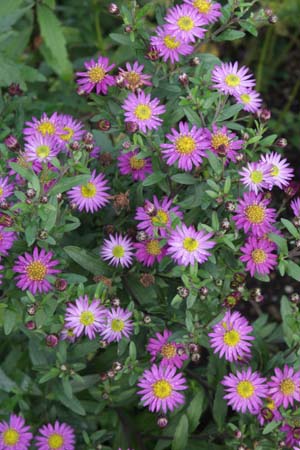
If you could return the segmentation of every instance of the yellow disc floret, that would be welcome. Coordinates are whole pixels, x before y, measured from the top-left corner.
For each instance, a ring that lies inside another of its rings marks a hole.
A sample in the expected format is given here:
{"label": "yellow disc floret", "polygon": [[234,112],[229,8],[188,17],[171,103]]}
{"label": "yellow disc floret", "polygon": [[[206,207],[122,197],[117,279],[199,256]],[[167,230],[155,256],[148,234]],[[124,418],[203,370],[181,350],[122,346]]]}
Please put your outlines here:
{"label": "yellow disc floret", "polygon": [[40,261],[33,261],[26,267],[26,271],[28,278],[32,281],[42,281],[45,277],[47,273],[47,267]]}
{"label": "yellow disc floret", "polygon": [[250,398],[253,394],[255,390],[255,386],[249,381],[240,381],[237,385],[237,392],[242,398],[246,399]]}
{"label": "yellow disc floret", "polygon": [[194,152],[194,151],[196,147],[196,143],[194,139],[190,136],[180,136],[176,141],[175,143],[176,151],[181,154],[184,155],[188,155]]}
{"label": "yellow disc floret", "polygon": [[172,387],[170,383],[166,380],[162,379],[163,380],[156,381],[152,386],[153,392],[156,398],[164,399],[170,396],[172,392]]}
{"label": "yellow disc floret", "polygon": [[90,80],[92,83],[96,83],[101,82],[104,78],[106,73],[104,69],[102,67],[96,66],[88,70],[88,76]]}

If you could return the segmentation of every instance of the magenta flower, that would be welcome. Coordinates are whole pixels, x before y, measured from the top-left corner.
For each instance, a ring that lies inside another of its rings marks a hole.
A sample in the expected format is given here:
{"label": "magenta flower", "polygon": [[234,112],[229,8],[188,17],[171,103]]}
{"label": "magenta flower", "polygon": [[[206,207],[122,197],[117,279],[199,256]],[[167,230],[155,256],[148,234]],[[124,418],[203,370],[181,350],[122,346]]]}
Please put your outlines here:
{"label": "magenta flower", "polygon": [[262,194],[256,194],[252,192],[245,192],[242,198],[239,199],[235,214],[232,218],[235,221],[237,229],[243,229],[245,233],[251,232],[254,236],[259,237],[272,231],[276,216],[276,211],[272,208],[267,208],[271,200],[264,198]]}
{"label": "magenta flower", "polygon": [[246,263],[246,268],[250,273],[253,278],[255,273],[261,275],[267,275],[276,267],[277,263],[277,255],[273,253],[274,249],[274,243],[269,241],[266,239],[260,239],[253,236],[249,237],[244,246],[240,249],[243,254],[240,258],[242,262]]}
{"label": "magenta flower", "polygon": [[163,120],[157,116],[163,114],[166,110],[164,105],[160,105],[159,99],[155,98],[151,100],[150,94],[146,94],[142,91],[138,91],[137,93],[130,93],[122,106],[125,111],[125,122],[133,122],[137,124],[140,131],[146,133],[153,129],[157,129],[162,125]]}
{"label": "magenta flower", "polygon": [[95,299],[90,303],[87,295],[84,295],[75,300],[75,304],[69,303],[66,310],[65,319],[65,328],[72,329],[72,333],[77,337],[79,337],[84,334],[91,340],[95,338],[97,332],[99,332],[104,321],[106,312],[104,307],[103,307],[98,299]]}
{"label": "magenta flower", "polygon": [[290,181],[294,178],[294,171],[287,162],[288,161],[279,154],[275,152],[270,153],[261,156],[261,162],[271,167],[270,176],[270,187],[276,186],[282,189],[289,185]]}
{"label": "magenta flower", "polygon": [[221,383],[224,385],[226,394],[224,398],[233,410],[244,413],[248,411],[252,414],[257,414],[263,403],[263,399],[267,397],[268,393],[267,381],[266,378],[260,376],[259,372],[252,372],[252,370],[249,366],[247,369],[240,371],[242,372],[237,371],[235,375],[231,373],[227,376],[225,376]]}
{"label": "magenta flower", "polygon": [[66,144],[67,144],[73,141],[79,141],[83,138],[82,137],[85,132],[83,123],[75,119],[70,115],[64,114],[59,114],[57,117],[58,122],[61,128],[62,132],[59,137]]}
{"label": "magenta flower", "polygon": [[184,0],[184,2],[192,6],[197,9],[202,18],[205,22],[205,24],[213,23],[217,21],[221,15],[221,4],[212,2],[212,0]]}
{"label": "magenta flower", "polygon": [[209,144],[207,148],[219,156],[226,157],[226,163],[230,161],[236,162],[236,156],[238,151],[242,149],[244,142],[243,140],[237,139],[237,134],[230,132],[224,125],[220,128],[213,124],[211,133],[207,128],[206,131],[207,139],[209,140]]}
{"label": "magenta flower", "polygon": [[178,368],[178,369],[182,367],[183,363],[188,357],[185,351],[181,352],[178,352],[178,349],[184,350],[184,346],[171,340],[172,332],[166,329],[162,333],[156,333],[155,338],[150,338],[147,347],[147,351],[152,355],[151,362],[155,361],[157,357],[161,358],[160,366],[169,366]]}
{"label": "magenta flower", "polygon": [[27,137],[24,149],[24,156],[27,161],[37,162],[41,163],[50,161],[58,154],[62,147],[58,139],[55,135],[50,135],[34,134]]}
{"label": "magenta flower", "polygon": [[127,153],[123,153],[118,156],[118,166],[122,175],[130,175],[134,181],[143,181],[148,174],[152,173],[152,164],[150,158],[143,158],[139,157],[140,153],[138,149],[136,149]]}
{"label": "magenta flower", "polygon": [[294,214],[296,217],[300,217],[300,197],[299,197],[295,198],[295,199],[291,201],[290,205],[292,209]]}
{"label": "magenta flower", "polygon": [[257,414],[258,420],[261,426],[263,426],[267,423],[268,423],[272,421],[280,421],[282,420],[282,416],[278,409],[277,408],[273,400],[269,397],[265,398],[265,403],[263,407],[259,410]]}
{"label": "magenta flower", "polygon": [[8,422],[4,421],[0,422],[0,450],[28,450],[30,446],[30,442],[33,436],[30,431],[30,427],[25,424],[25,420],[20,416],[14,415],[16,414],[11,414]]}
{"label": "magenta flower", "polygon": [[206,156],[206,150],[209,144],[206,133],[204,133],[202,129],[198,129],[194,124],[189,131],[189,124],[186,122],[179,122],[179,132],[175,128],[171,129],[172,134],[167,134],[166,137],[172,143],[161,144],[163,158],[165,159],[168,165],[173,165],[176,161],[179,168],[185,171],[192,171],[193,166],[198,167],[202,162],[202,157]]}
{"label": "magenta flower", "polygon": [[161,411],[166,414],[168,410],[172,411],[184,403],[185,401],[184,395],[180,391],[187,390],[186,380],[181,373],[176,374],[176,368],[168,366],[169,367],[158,366],[154,364],[150,369],[144,371],[143,375],[139,380],[138,386],[142,389],[138,393],[141,397],[141,401],[143,405],[148,407],[151,412],[157,412]]}
{"label": "magenta flower", "polygon": [[150,40],[151,45],[157,50],[159,56],[162,57],[163,61],[166,62],[170,59],[172,64],[179,61],[180,55],[185,56],[190,54],[194,51],[193,46],[186,43],[181,40],[177,36],[175,37],[166,26],[161,27],[156,27],[156,36],[152,36]]}
{"label": "magenta flower", "polygon": [[16,277],[18,287],[22,290],[29,290],[32,294],[41,293],[45,293],[49,291],[53,288],[48,278],[61,272],[61,270],[53,268],[60,262],[57,260],[52,260],[53,254],[52,252],[46,252],[44,248],[39,251],[38,247],[35,247],[32,255],[26,252],[23,255],[19,256],[13,268],[13,272],[20,273]]}
{"label": "magenta flower", "polygon": [[167,253],[176,262],[180,265],[188,266],[189,264],[194,265],[197,261],[200,265],[205,262],[211,254],[208,250],[214,247],[216,243],[210,239],[213,235],[213,233],[207,233],[204,231],[196,231],[193,225],[188,227],[184,224],[177,226],[175,230],[172,231],[167,242],[168,246]]}
{"label": "magenta flower", "polygon": [[133,245],[136,250],[135,256],[137,260],[146,266],[152,266],[156,262],[160,262],[166,254],[166,247],[161,245],[159,239],[152,239],[147,241],[135,243]]}
{"label": "magenta flower", "polygon": [[272,184],[271,167],[270,165],[264,162],[251,162],[238,173],[241,177],[241,181],[248,189],[256,194],[264,189],[268,189],[268,187]]}
{"label": "magenta flower", "polygon": [[0,256],[7,256],[8,254],[8,250],[12,247],[14,242],[17,238],[16,233],[12,231],[7,231],[5,227],[1,225],[0,226]]}
{"label": "magenta flower", "polygon": [[76,336],[72,328],[68,328],[64,327],[61,331],[59,336],[60,338],[60,340],[65,340],[71,343],[74,343],[76,340]]}
{"label": "magenta flower", "polygon": [[25,136],[25,141],[30,136],[37,134],[44,136],[48,135],[49,136],[54,136],[58,137],[63,132],[60,126],[58,117],[58,113],[54,112],[49,118],[46,113],[43,113],[40,120],[34,117],[33,117],[31,122],[25,122],[26,127],[22,130]]}
{"label": "magenta flower", "polygon": [[173,217],[177,217],[178,219],[182,219],[183,215],[177,206],[172,206],[172,199],[168,199],[168,197],[164,197],[160,202],[155,195],[153,198],[153,204],[155,212],[151,215],[148,214],[143,207],[138,207],[136,211],[135,220],[138,220],[137,228],[140,230],[144,230],[149,236],[155,236],[156,232],[162,237],[167,237],[171,228],[171,222]]}
{"label": "magenta flower", "polygon": [[36,445],[38,450],[75,450],[75,435],[74,431],[72,427],[65,423],[59,423],[57,420],[54,425],[50,424],[44,425],[37,431],[41,434],[36,437]]}
{"label": "magenta flower", "polygon": [[7,177],[4,178],[0,177],[0,202],[1,202],[13,194],[14,190],[14,185],[10,183],[9,182],[9,178]]}
{"label": "magenta flower", "polygon": [[213,330],[209,335],[210,339],[210,346],[214,349],[214,353],[218,353],[219,357],[225,357],[225,359],[231,362],[243,359],[250,353],[252,345],[250,341],[254,340],[254,337],[249,334],[253,331],[253,328],[243,316],[238,312],[227,311],[221,321],[214,325]]}
{"label": "magenta flower", "polygon": [[107,311],[105,321],[101,328],[101,337],[109,343],[114,342],[118,342],[124,337],[129,338],[133,331],[133,326],[131,318],[132,312],[128,310],[125,310],[119,307]]}
{"label": "magenta flower", "polygon": [[105,260],[108,261],[108,264],[116,266],[120,265],[123,267],[128,267],[132,264],[133,254],[134,247],[131,239],[127,236],[123,237],[120,233],[115,235],[109,235],[108,239],[105,239],[102,247],[100,252],[100,256]]}
{"label": "magenta flower", "polygon": [[206,22],[199,13],[196,9],[189,5],[185,4],[181,4],[169,9],[165,17],[165,21],[167,22],[166,28],[170,33],[172,35],[186,43],[195,42],[197,38],[202,39],[204,36],[207,30],[202,27]]}
{"label": "magenta flower", "polygon": [[224,63],[215,66],[212,72],[212,76],[213,88],[217,89],[221,93],[233,95],[241,93],[247,91],[255,85],[255,81],[252,75],[247,67],[243,66],[240,69],[238,66],[238,62],[233,63]]}
{"label": "magenta flower", "polygon": [[[294,426],[290,425],[291,424],[285,423],[281,428],[280,426],[280,431],[285,433],[286,434],[285,439],[285,444],[290,448],[296,449],[298,448],[293,446],[298,445],[300,445],[300,429],[298,420],[296,418],[295,422],[296,422]],[[291,419],[292,425],[293,423],[293,419]]]}
{"label": "magenta flower", "polygon": [[288,409],[289,405],[293,406],[295,400],[300,402],[300,371],[295,372],[293,368],[285,364],[283,370],[276,368],[274,369],[275,375],[271,377],[271,381],[269,381],[268,386],[269,390],[269,394],[274,401],[277,407],[283,406],[283,407]]}
{"label": "magenta flower", "polygon": [[109,201],[110,195],[106,192],[110,189],[108,185],[104,175],[101,173],[97,175],[95,170],[94,170],[88,183],[84,185],[73,187],[67,194],[71,201],[75,203],[80,211],[84,210],[87,212],[93,213],[104,207]]}
{"label": "magenta flower", "polygon": [[126,70],[119,68],[119,76],[121,77],[123,86],[134,91],[143,86],[152,86],[151,79],[151,75],[147,74],[143,74],[144,65],[139,65],[138,61],[135,61],[132,66],[127,61],[126,66]]}
{"label": "magenta flower", "polygon": [[108,87],[115,85],[115,78],[107,73],[115,67],[115,64],[109,65],[109,59],[105,57],[100,56],[96,62],[93,59],[84,63],[84,65],[87,70],[86,72],[76,72],[77,77],[78,77],[76,81],[80,88],[85,92],[89,94],[91,92],[95,89],[97,94],[101,94],[106,95],[108,91]]}
{"label": "magenta flower", "polygon": [[262,103],[262,99],[259,93],[252,89],[249,89],[233,95],[239,104],[243,105],[243,110],[244,110],[251,113],[255,113],[260,110]]}

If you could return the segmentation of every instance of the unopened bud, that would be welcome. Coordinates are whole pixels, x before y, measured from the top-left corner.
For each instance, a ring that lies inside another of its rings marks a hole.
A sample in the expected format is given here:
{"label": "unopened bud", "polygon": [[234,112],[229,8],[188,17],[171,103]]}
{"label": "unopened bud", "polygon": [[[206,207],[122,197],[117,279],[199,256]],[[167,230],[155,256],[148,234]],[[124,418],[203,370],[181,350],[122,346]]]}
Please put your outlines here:
{"label": "unopened bud", "polygon": [[198,353],[192,353],[191,358],[192,362],[196,363],[200,361],[201,357],[202,356]]}
{"label": "unopened bud", "polygon": [[153,46],[150,46],[148,49],[147,53],[145,55],[146,58],[152,61],[157,61],[159,58],[159,54],[157,48]]}
{"label": "unopened bud", "polygon": [[139,280],[142,285],[147,288],[148,287],[155,284],[155,278],[152,274],[148,273],[144,273],[140,276]]}
{"label": "unopened bud", "polygon": [[148,234],[144,231],[138,231],[136,235],[136,240],[139,242],[143,242],[148,240],[149,238]]}
{"label": "unopened bud", "polygon": [[151,317],[149,315],[145,315],[143,320],[145,324],[147,324],[151,323]]}
{"label": "unopened bud", "polygon": [[157,421],[157,425],[161,428],[165,428],[168,424],[168,420],[166,416],[160,416]]}
{"label": "unopened bud", "polygon": [[11,135],[8,135],[4,140],[4,142],[7,148],[11,150],[15,150],[19,148],[20,147],[18,141],[15,136]]}
{"label": "unopened bud", "polygon": [[59,291],[65,291],[67,288],[68,284],[67,280],[63,279],[57,278],[55,282],[55,288]]}
{"label": "unopened bud", "polygon": [[109,131],[111,127],[111,124],[109,120],[105,119],[100,119],[97,124],[99,130],[104,131]]}
{"label": "unopened bud", "polygon": [[193,66],[198,66],[200,63],[200,59],[199,57],[195,57],[190,60],[190,65]]}
{"label": "unopened bud", "polygon": [[111,379],[115,377],[116,374],[115,370],[109,370],[107,373],[108,378],[112,378]]}
{"label": "unopened bud", "polygon": [[216,286],[221,287],[223,284],[223,280],[221,279],[216,279],[215,282]]}
{"label": "unopened bud", "polygon": [[27,189],[26,193],[26,197],[29,199],[33,199],[35,197],[36,193],[35,189],[31,188]]}
{"label": "unopened bud", "polygon": [[91,132],[87,131],[88,132],[85,132],[82,138],[82,139],[85,144],[89,144],[93,143],[94,139],[93,134]]}
{"label": "unopened bud", "polygon": [[124,30],[125,33],[131,33],[133,30],[132,26],[130,25],[125,25]]}
{"label": "unopened bud", "polygon": [[36,323],[33,321],[28,321],[25,325],[28,330],[34,330],[36,327]]}
{"label": "unopened bud", "polygon": [[71,141],[70,147],[72,151],[78,151],[80,148],[80,143],[77,141],[73,141],[72,143]]}
{"label": "unopened bud", "polygon": [[40,199],[40,203],[45,204],[49,203],[48,202],[48,198],[45,194],[44,196],[41,196]]}
{"label": "unopened bud", "polygon": [[110,302],[112,306],[116,308],[120,306],[120,302],[121,303],[119,298],[112,298]]}
{"label": "unopened bud", "polygon": [[102,394],[103,401],[104,400],[108,400],[109,398],[109,394],[105,392]]}
{"label": "unopened bud", "polygon": [[108,378],[108,376],[106,372],[102,372],[101,374],[100,372],[100,380],[103,382],[107,380]]}
{"label": "unopened bud", "polygon": [[299,189],[299,183],[295,182],[296,181],[292,181],[287,185],[289,186],[284,187],[284,191],[287,196],[291,197],[295,196]]}
{"label": "unopened bud", "polygon": [[105,348],[108,346],[108,342],[104,340],[100,340],[99,343],[100,348],[104,349]]}
{"label": "unopened bud", "polygon": [[288,144],[287,139],[283,138],[280,138],[276,140],[275,145],[280,148],[285,148]]}
{"label": "unopened bud", "polygon": [[78,87],[76,91],[79,96],[85,96],[86,94],[86,92],[83,88],[79,87]]}
{"label": "unopened bud", "polygon": [[12,83],[8,88],[8,92],[10,96],[22,96],[23,94],[23,92],[20,87],[18,83]]}
{"label": "unopened bud", "polygon": [[292,221],[295,226],[295,227],[299,228],[300,226],[300,216],[297,216],[293,218]]}
{"label": "unopened bud", "polygon": [[268,22],[271,24],[276,24],[278,21],[278,16],[274,15],[272,15],[268,18]]}
{"label": "unopened bud", "polygon": [[110,3],[108,6],[108,12],[113,15],[117,15],[116,16],[120,14],[120,11],[118,6],[114,3]]}
{"label": "unopened bud", "polygon": [[31,316],[35,315],[37,309],[37,305],[36,304],[32,304],[28,306],[27,309],[27,314]]}
{"label": "unopened bud", "polygon": [[225,204],[225,209],[230,212],[234,212],[236,208],[236,207],[235,203],[231,201],[227,201]]}
{"label": "unopened bud", "polygon": [[261,121],[265,122],[269,120],[271,117],[271,111],[265,108],[262,109],[257,111],[257,117],[261,119]]}
{"label": "unopened bud", "polygon": [[122,143],[122,147],[127,150],[131,147],[131,143],[130,141],[126,141]]}
{"label": "unopened bud", "polygon": [[47,239],[49,235],[47,231],[45,230],[40,230],[38,234],[38,238],[41,240],[45,240]]}
{"label": "unopened bud", "polygon": [[54,334],[51,334],[46,336],[46,345],[49,347],[56,347],[59,341],[58,336]]}
{"label": "unopened bud", "polygon": [[272,9],[267,7],[267,8],[264,9],[264,12],[267,17],[271,17],[269,16],[273,15],[273,13]]}
{"label": "unopened bud", "polygon": [[299,294],[295,292],[296,293],[292,293],[290,296],[290,301],[293,303],[298,304],[300,300],[300,296]]}
{"label": "unopened bud", "polygon": [[135,133],[138,129],[138,124],[136,122],[128,121],[127,123],[126,121],[125,127],[127,132],[130,133]]}
{"label": "unopened bud", "polygon": [[235,438],[237,439],[241,439],[242,437],[242,432],[240,430],[236,430],[234,433]]}
{"label": "unopened bud", "polygon": [[8,210],[9,208],[9,204],[6,200],[2,200],[1,202],[0,200],[0,208],[4,210]]}
{"label": "unopened bud", "polygon": [[189,289],[183,286],[179,286],[177,289],[178,295],[182,298],[184,299],[188,297],[190,292]]}
{"label": "unopened bud", "polygon": [[114,371],[118,371],[117,372],[122,370],[123,366],[120,362],[117,361],[112,364],[112,368]]}
{"label": "unopened bud", "polygon": [[230,223],[228,219],[226,218],[224,218],[221,223],[221,228],[225,231],[229,230],[230,226]]}
{"label": "unopened bud", "polygon": [[63,199],[63,194],[62,193],[58,193],[56,196],[58,202],[61,202]]}
{"label": "unopened bud", "polygon": [[84,147],[87,152],[90,153],[92,152],[94,148],[94,144],[92,143],[88,144],[84,144],[86,145]]}
{"label": "unopened bud", "polygon": [[199,353],[200,351],[200,346],[198,344],[194,343],[190,343],[188,344],[188,348],[191,354],[192,353]]}
{"label": "unopened bud", "polygon": [[178,79],[182,86],[187,86],[189,83],[189,78],[187,74],[185,73],[179,75]]}
{"label": "unopened bud", "polygon": [[199,290],[200,294],[204,296],[207,296],[209,291],[207,287],[206,286],[202,286]]}

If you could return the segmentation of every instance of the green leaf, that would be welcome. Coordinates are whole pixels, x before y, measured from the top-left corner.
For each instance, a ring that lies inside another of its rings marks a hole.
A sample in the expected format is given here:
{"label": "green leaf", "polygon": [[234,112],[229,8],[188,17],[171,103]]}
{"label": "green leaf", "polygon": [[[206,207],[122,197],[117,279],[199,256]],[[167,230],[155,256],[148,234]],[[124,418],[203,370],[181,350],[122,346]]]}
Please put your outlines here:
{"label": "green leaf", "polygon": [[272,432],[277,428],[280,426],[280,422],[277,422],[273,421],[269,423],[268,423],[263,430],[262,434],[264,435],[268,434]]}
{"label": "green leaf", "polygon": [[300,266],[292,261],[290,259],[287,263],[287,274],[293,278],[298,281],[300,281]]}
{"label": "green leaf", "polygon": [[0,368],[0,390],[6,392],[11,392],[13,388],[17,387],[16,386],[16,383],[7,376],[4,371]]}
{"label": "green leaf", "polygon": [[243,109],[243,105],[239,104],[235,104],[224,108],[219,115],[216,121],[218,122],[222,122],[233,117],[237,114]]}
{"label": "green leaf", "polygon": [[268,236],[271,241],[275,242],[279,248],[281,252],[284,256],[287,256],[288,254],[288,248],[286,239],[274,233],[269,233]]}
{"label": "green leaf", "polygon": [[189,429],[190,433],[194,431],[197,427],[199,423],[200,418],[205,408],[205,394],[204,390],[201,386],[200,389],[197,393],[193,398],[187,409],[186,413],[188,418],[189,425]]}
{"label": "green leaf", "polygon": [[148,176],[143,182],[143,186],[150,186],[156,184],[157,184],[165,178],[166,178],[166,174],[162,173],[163,172],[156,171],[156,172]]}
{"label": "green leaf", "polygon": [[[11,168],[23,178],[31,183],[35,190],[37,190],[37,185],[39,188],[39,179],[33,171],[33,170],[22,167],[19,164],[11,162],[9,164]],[[38,191],[37,194],[38,196]]]}
{"label": "green leaf", "polygon": [[171,179],[174,181],[180,184],[186,185],[190,185],[198,183],[197,182],[197,181],[192,175],[188,174],[176,174],[171,177]]}
{"label": "green leaf", "polygon": [[136,360],[136,346],[134,342],[132,340],[129,345],[129,355],[131,360],[134,361]]}
{"label": "green leaf", "polygon": [[228,178],[227,176],[224,184],[224,193],[227,194],[229,193],[231,186],[231,179],[229,175]]}
{"label": "green leaf", "polygon": [[217,42],[224,41],[231,41],[235,40],[240,39],[245,36],[245,33],[243,31],[235,30],[227,30],[225,31],[214,38],[213,40]]}
{"label": "green leaf", "polygon": [[300,235],[299,231],[297,229],[293,224],[293,223],[286,219],[282,218],[281,221],[281,222],[289,232],[294,238],[299,239]]}
{"label": "green leaf", "polygon": [[86,270],[90,272],[95,275],[109,273],[108,267],[101,261],[100,256],[98,257],[92,254],[81,248],[74,246],[68,246],[64,247],[64,251],[78,264]]}
{"label": "green leaf", "polygon": [[127,46],[132,46],[132,43],[129,37],[129,36],[121,34],[113,33],[109,34],[109,36],[112,40],[122,45]]}
{"label": "green leaf", "polygon": [[42,384],[52,379],[57,377],[59,375],[60,371],[58,368],[54,367],[53,367],[45,374],[39,379],[39,383]]}
{"label": "green leaf", "polygon": [[49,56],[47,62],[55,72],[65,80],[71,80],[73,75],[73,69],[68,57],[65,38],[63,34],[61,24],[52,10],[44,4],[37,4],[37,16],[41,34],[48,52],[45,53],[47,57],[49,52]]}
{"label": "green leaf", "polygon": [[192,110],[192,108],[188,107],[184,107],[183,110],[185,115],[190,123],[193,124],[197,125],[200,127],[202,127],[202,123],[199,116],[196,111]]}
{"label": "green leaf", "polygon": [[226,402],[223,398],[224,394],[224,390],[222,385],[218,383],[217,387],[213,405],[213,416],[216,423],[220,431],[223,430],[226,420],[227,410],[227,406]]}
{"label": "green leaf", "polygon": [[16,323],[16,320],[17,316],[15,312],[11,310],[7,309],[4,312],[4,333],[5,335],[9,335],[12,331]]}
{"label": "green leaf", "polygon": [[189,425],[187,416],[184,413],[180,419],[174,435],[174,438],[172,442],[172,450],[184,450],[186,447],[188,440],[188,433]]}
{"label": "green leaf", "polygon": [[70,189],[75,186],[79,186],[87,184],[91,177],[90,173],[85,175],[80,175],[72,177],[67,178],[63,177],[63,179],[59,182],[49,191],[49,195],[57,195],[58,193],[62,193]]}
{"label": "green leaf", "polygon": [[290,326],[290,324],[289,320],[292,316],[294,313],[291,303],[286,296],[282,296],[280,308],[280,313],[282,318],[282,322],[283,334],[286,342],[289,347],[293,344],[293,340],[294,340],[293,336],[294,334]]}
{"label": "green leaf", "polygon": [[209,163],[213,170],[216,174],[220,174],[222,171],[222,164],[220,160],[215,154],[210,151],[207,151],[207,155]]}
{"label": "green leaf", "polygon": [[55,390],[56,395],[56,399],[61,402],[61,403],[72,411],[82,416],[85,416],[86,414],[85,410],[78,399],[77,398],[73,396],[72,398],[67,397],[65,393],[60,389]]}

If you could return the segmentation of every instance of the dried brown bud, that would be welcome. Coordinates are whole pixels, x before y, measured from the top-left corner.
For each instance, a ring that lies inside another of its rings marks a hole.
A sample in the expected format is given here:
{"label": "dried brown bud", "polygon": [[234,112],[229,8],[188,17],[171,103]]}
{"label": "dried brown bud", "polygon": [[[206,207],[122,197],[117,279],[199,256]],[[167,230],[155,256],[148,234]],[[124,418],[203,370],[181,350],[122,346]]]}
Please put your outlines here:
{"label": "dried brown bud", "polygon": [[142,273],[139,279],[139,280],[142,285],[146,288],[154,284],[155,282],[155,278],[152,274],[146,273]]}
{"label": "dried brown bud", "polygon": [[111,154],[107,152],[102,152],[99,157],[99,161],[102,166],[104,167],[108,167],[112,164],[113,160],[113,158]]}

